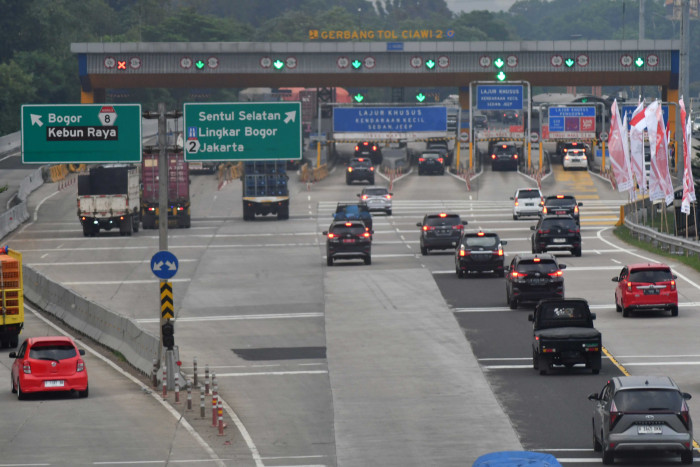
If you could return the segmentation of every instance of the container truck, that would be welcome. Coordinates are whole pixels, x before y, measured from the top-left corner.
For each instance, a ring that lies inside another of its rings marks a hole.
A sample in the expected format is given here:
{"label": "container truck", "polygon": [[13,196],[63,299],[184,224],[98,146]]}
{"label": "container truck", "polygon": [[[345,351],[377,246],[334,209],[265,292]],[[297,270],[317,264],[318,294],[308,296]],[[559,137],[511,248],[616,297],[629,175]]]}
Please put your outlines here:
{"label": "container truck", "polygon": [[[187,228],[191,227],[189,184],[190,186],[189,164],[185,161],[183,153],[167,153],[168,169],[168,225],[180,228]],[[141,172],[142,180],[141,213],[142,224],[144,229],[156,229],[159,224],[159,179],[158,154],[144,153]]]}
{"label": "container truck", "polygon": [[243,201],[243,220],[254,220],[255,215],[277,214],[278,220],[289,219],[289,200],[288,177],[286,171],[287,160],[270,160],[268,161],[244,161],[244,172],[242,177]]}
{"label": "container truck", "polygon": [[24,325],[23,292],[22,265],[22,255],[18,252],[5,247],[0,248],[0,348],[8,347],[13,348],[17,347],[19,337]]}
{"label": "container truck", "polygon": [[78,176],[78,197],[77,201],[78,215],[83,228],[84,236],[96,236],[101,229],[108,231],[116,227],[122,236],[137,232],[139,228],[140,214],[139,177],[138,168],[134,166],[114,164],[91,168],[88,174]]}

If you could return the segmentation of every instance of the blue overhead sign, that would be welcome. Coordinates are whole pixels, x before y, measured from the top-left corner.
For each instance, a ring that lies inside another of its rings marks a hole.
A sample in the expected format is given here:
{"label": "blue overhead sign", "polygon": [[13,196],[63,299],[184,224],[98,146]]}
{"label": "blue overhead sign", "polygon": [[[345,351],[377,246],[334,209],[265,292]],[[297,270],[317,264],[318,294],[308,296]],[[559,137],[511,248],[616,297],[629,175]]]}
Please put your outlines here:
{"label": "blue overhead sign", "polygon": [[477,109],[482,110],[523,110],[523,85],[477,85]]}
{"label": "blue overhead sign", "polygon": [[364,107],[360,108],[340,107],[333,110],[333,131],[337,133],[372,132],[447,132],[447,107]]}
{"label": "blue overhead sign", "polygon": [[[629,128],[629,122],[631,119],[634,112],[637,107],[636,105],[621,105],[620,108],[620,117],[623,121],[626,113],[627,116],[628,126]],[[662,105],[662,111],[664,123],[667,124],[669,116],[669,105]]]}
{"label": "blue overhead sign", "polygon": [[573,107],[549,107],[549,117],[595,117],[596,114],[594,105],[590,107],[578,106]]}
{"label": "blue overhead sign", "polygon": [[575,134],[582,133],[588,135],[595,132],[595,124],[596,110],[594,106],[573,106],[571,107],[550,107],[548,110],[548,116],[549,134],[566,132],[569,137],[581,136]]}

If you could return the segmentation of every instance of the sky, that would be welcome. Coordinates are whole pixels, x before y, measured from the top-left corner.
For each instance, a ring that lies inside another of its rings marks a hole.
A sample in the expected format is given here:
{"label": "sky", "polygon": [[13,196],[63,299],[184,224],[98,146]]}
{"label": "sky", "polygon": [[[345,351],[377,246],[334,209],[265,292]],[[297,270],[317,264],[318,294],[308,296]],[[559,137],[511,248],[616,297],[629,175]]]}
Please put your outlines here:
{"label": "sky", "polygon": [[508,10],[517,0],[446,0],[448,8],[457,13],[462,11],[467,12],[475,10],[484,10],[495,11]]}

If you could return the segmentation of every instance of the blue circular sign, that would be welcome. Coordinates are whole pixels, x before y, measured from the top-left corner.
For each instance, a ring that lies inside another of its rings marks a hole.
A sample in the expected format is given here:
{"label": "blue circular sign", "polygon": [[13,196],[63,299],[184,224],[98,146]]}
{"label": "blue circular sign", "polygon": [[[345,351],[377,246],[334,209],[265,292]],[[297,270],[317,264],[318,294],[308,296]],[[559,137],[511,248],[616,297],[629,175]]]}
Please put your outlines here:
{"label": "blue circular sign", "polygon": [[166,280],[172,278],[177,272],[179,264],[177,258],[173,254],[168,251],[158,251],[151,259],[151,269],[155,276],[161,279]]}

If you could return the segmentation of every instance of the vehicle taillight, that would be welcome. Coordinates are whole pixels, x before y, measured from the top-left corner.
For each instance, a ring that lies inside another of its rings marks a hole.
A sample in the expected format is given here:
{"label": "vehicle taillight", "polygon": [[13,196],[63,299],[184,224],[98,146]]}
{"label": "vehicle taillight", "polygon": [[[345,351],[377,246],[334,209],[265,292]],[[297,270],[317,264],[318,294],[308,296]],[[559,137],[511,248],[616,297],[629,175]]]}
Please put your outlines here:
{"label": "vehicle taillight", "polygon": [[374,166],[372,166],[371,168],[370,166],[370,171],[374,171]]}
{"label": "vehicle taillight", "polygon": [[76,367],[76,372],[80,372],[84,371],[85,367],[84,361],[82,359],[78,359]]}
{"label": "vehicle taillight", "polygon": [[538,232],[538,234],[545,234],[550,233],[550,231],[548,228],[547,230],[539,229]]}
{"label": "vehicle taillight", "polygon": [[514,200],[514,205],[517,206],[519,205],[517,196]]}
{"label": "vehicle taillight", "polygon": [[545,198],[541,197],[540,204],[542,206],[544,206],[544,199]]}
{"label": "vehicle taillight", "polygon": [[499,250],[492,252],[496,255],[498,256],[502,256],[504,255],[504,251],[501,247],[501,249],[497,249]]}
{"label": "vehicle taillight", "polygon": [[518,155],[516,153],[514,156],[514,159],[518,159]]}
{"label": "vehicle taillight", "polygon": [[149,207],[148,210],[151,211],[155,211],[155,208],[153,207]]}
{"label": "vehicle taillight", "polygon": [[569,160],[569,156],[568,155],[564,157],[564,160]]}
{"label": "vehicle taillight", "polygon": [[441,163],[443,163],[443,158],[438,158],[438,161]]}
{"label": "vehicle taillight", "polygon": [[368,238],[370,238],[371,234],[368,232],[364,232],[363,235],[363,237]]}
{"label": "vehicle taillight", "polygon": [[460,257],[463,257],[469,254],[469,253],[464,250],[465,249],[460,249],[459,254]]}
{"label": "vehicle taillight", "polygon": [[355,147],[355,151],[359,151],[359,145],[356,145]]}
{"label": "vehicle taillight", "polygon": [[622,413],[618,412],[614,399],[611,404],[610,411],[610,422],[609,429],[612,430],[617,422],[621,417]]}
{"label": "vehicle taillight", "polygon": [[328,238],[330,239],[335,238],[335,234],[331,233],[328,233]]}
{"label": "vehicle taillight", "polygon": [[452,226],[453,230],[463,230],[463,226],[462,224],[459,224]]}
{"label": "vehicle taillight", "polygon": [[632,283],[628,281],[627,284],[627,290],[628,292],[632,292]]}
{"label": "vehicle taillight", "polygon": [[388,194],[384,197],[386,197],[386,199],[391,199],[392,197],[392,195]]}
{"label": "vehicle taillight", "polygon": [[543,214],[547,214],[548,211],[546,206],[544,206],[543,209]]}
{"label": "vehicle taillight", "polygon": [[557,271],[550,273],[549,272],[549,276],[555,277],[559,277],[563,275],[563,271],[561,270],[557,270]]}
{"label": "vehicle taillight", "polygon": [[362,199],[364,200],[368,199],[368,196],[366,195],[362,195]]}
{"label": "vehicle taillight", "polygon": [[29,362],[27,361],[26,360],[23,364],[23,373],[27,374],[31,374],[31,367]]}
{"label": "vehicle taillight", "polygon": [[348,167],[347,170],[348,172],[352,172],[353,170],[353,168],[352,167]]}
{"label": "vehicle taillight", "polygon": [[670,285],[670,289],[673,291],[676,290],[676,284],[675,280],[672,280]]}
{"label": "vehicle taillight", "polygon": [[423,228],[424,231],[434,230],[434,228],[435,227],[431,226],[424,225]]}
{"label": "vehicle taillight", "polygon": [[563,151],[565,153],[569,150],[566,148],[564,148]]}
{"label": "vehicle taillight", "polygon": [[514,270],[514,271],[511,272],[511,276],[514,278],[523,277],[526,275],[524,274],[519,272]]}
{"label": "vehicle taillight", "polygon": [[580,229],[576,228],[578,229],[568,229],[568,232],[573,233],[580,233]]}
{"label": "vehicle taillight", "polygon": [[496,159],[496,155],[494,154],[492,154],[491,157],[492,159]]}
{"label": "vehicle taillight", "polygon": [[376,151],[377,150],[377,146],[375,145],[373,145],[372,148],[373,151]]}
{"label": "vehicle taillight", "polygon": [[679,417],[682,421],[687,429],[691,428],[690,427],[690,420],[689,409],[685,401],[685,399],[682,403],[681,413],[680,411],[679,416]]}
{"label": "vehicle taillight", "polygon": [[423,162],[426,160],[423,158],[419,158],[419,162]]}
{"label": "vehicle taillight", "polygon": [[577,214],[579,213],[579,209],[578,206],[575,206],[574,209],[574,213]]}

